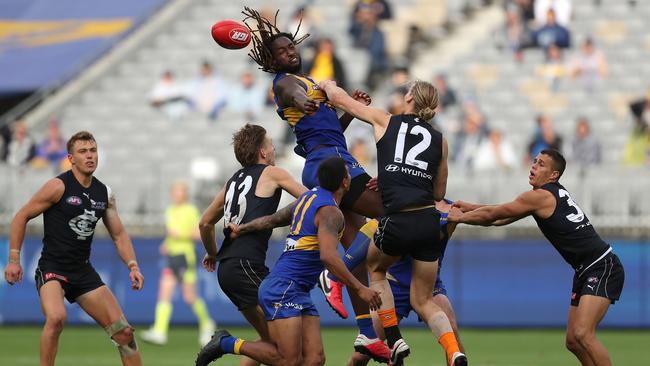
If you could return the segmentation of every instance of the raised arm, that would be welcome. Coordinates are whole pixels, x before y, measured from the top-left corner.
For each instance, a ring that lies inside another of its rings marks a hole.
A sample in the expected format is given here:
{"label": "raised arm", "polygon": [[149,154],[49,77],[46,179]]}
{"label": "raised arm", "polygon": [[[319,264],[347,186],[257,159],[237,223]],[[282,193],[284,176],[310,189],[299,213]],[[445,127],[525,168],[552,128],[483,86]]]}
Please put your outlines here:
{"label": "raised arm", "polygon": [[375,136],[383,136],[389,121],[391,115],[385,111],[380,109],[371,107],[354,99],[347,94],[344,90],[337,86],[335,82],[328,80],[319,82],[319,88],[324,91],[325,91],[329,100],[334,106],[359,119],[372,125],[375,129]]}
{"label": "raised arm", "polygon": [[318,102],[308,97],[305,85],[299,80],[293,76],[287,75],[279,80],[277,83],[274,91],[278,97],[278,99],[283,107],[294,107],[306,114],[311,114],[317,111],[319,107]]}
{"label": "raised arm", "polygon": [[[367,106],[370,105],[372,100],[369,94],[365,92],[359,90],[355,90],[352,95],[352,98],[362,103]],[[346,112],[344,112],[339,119],[340,124],[343,132],[345,131],[354,118],[354,116]]]}
{"label": "raised arm", "polygon": [[130,271],[129,276],[132,284],[132,288],[139,291],[143,286],[144,282],[144,278],[140,272],[132,242],[122,223],[117,211],[115,195],[111,192],[108,201],[108,205],[104,216],[103,221],[110,235],[116,246],[118,254],[124,263],[126,264]]}
{"label": "raised arm", "polygon": [[344,218],[342,212],[334,206],[323,206],[316,212],[315,223],[318,229],[318,239],[320,251],[320,258],[325,267],[344,283],[349,288],[353,290],[366,302],[367,302],[372,310],[378,309],[381,304],[381,300],[378,292],[370,289],[359,282],[346,267],[336,249],[338,245],[338,233],[343,229],[344,223]]}
{"label": "raised arm", "polygon": [[272,180],[276,182],[279,187],[290,194],[296,198],[303,193],[307,191],[307,188],[300,183],[296,181],[290,173],[286,170],[282,168],[274,166],[267,167],[270,171]]}
{"label": "raised arm", "polygon": [[554,198],[548,191],[542,190],[531,190],[521,194],[515,200],[505,204],[489,206],[484,206],[472,211],[461,213],[460,210],[452,210],[449,215],[448,221],[476,225],[488,226],[497,223],[503,224],[513,222],[519,219],[555,205]]}
{"label": "raised arm", "polygon": [[53,178],[46,182],[22,208],[17,212],[12,221],[10,227],[9,248],[10,246],[9,260],[5,270],[5,280],[11,285],[22,280],[23,271],[20,262],[20,255],[25,235],[26,225],[33,218],[39,215],[58,202],[61,198],[65,190],[64,182],[57,178]]}
{"label": "raised arm", "polygon": [[434,199],[438,201],[443,200],[446,194],[447,181],[448,177],[448,148],[447,141],[444,137],[442,140],[442,155],[440,163],[434,184]]}

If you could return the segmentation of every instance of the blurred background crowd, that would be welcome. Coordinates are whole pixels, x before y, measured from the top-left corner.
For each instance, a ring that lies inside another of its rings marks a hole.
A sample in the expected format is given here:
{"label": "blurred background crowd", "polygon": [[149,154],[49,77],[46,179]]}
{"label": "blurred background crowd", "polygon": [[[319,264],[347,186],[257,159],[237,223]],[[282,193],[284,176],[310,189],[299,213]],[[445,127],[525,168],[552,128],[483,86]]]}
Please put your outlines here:
{"label": "blurred background crowd", "polygon": [[[273,1],[247,1],[272,20],[279,7],[278,28],[311,36],[301,45],[303,71],[317,80],[334,79],[349,92],[357,88],[370,92],[374,104],[399,114],[407,81],[417,78],[433,82],[441,96],[434,123],[450,141],[450,194],[457,198],[493,201],[510,197],[514,187],[524,187],[531,158],[548,146],[562,151],[568,159],[567,180],[580,183],[575,194],[598,216],[616,215],[626,222],[650,216],[650,199],[643,184],[650,182],[650,73],[650,34],[646,27],[650,6],[646,1],[572,0],[404,0]],[[128,223],[146,226],[160,221],[169,184],[180,177],[190,181],[195,199],[203,206],[237,166],[231,152],[230,134],[246,122],[263,124],[274,138],[281,164],[291,169],[298,178],[303,161],[292,152],[294,140],[289,127],[275,115],[270,75],[258,70],[243,50],[221,50],[209,37],[210,25],[219,18],[241,19],[243,3],[212,1],[159,1],[142,20],[98,56],[59,82],[13,95],[3,87],[0,151],[0,191],[9,199],[0,200],[0,222],[6,224],[17,202],[57,171],[67,169],[65,139],[76,130],[87,129],[95,133],[101,150],[99,176],[124,198],[122,208]],[[355,121],[346,132],[351,153],[371,172],[376,173],[375,149],[369,127]],[[603,192],[621,192],[614,203],[601,199]],[[0,44],[18,47],[0,32]]]}

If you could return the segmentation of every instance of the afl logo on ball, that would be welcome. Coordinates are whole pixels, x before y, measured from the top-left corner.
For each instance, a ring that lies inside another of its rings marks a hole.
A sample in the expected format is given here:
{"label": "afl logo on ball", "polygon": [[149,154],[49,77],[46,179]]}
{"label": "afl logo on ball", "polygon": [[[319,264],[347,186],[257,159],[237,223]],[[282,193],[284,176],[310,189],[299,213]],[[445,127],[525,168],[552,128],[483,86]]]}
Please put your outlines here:
{"label": "afl logo on ball", "polygon": [[82,204],[82,199],[76,196],[71,196],[66,199],[66,202],[71,205],[77,206]]}
{"label": "afl logo on ball", "polygon": [[249,35],[248,33],[241,30],[235,29],[233,29],[230,33],[230,39],[236,42],[247,43],[247,42]]}
{"label": "afl logo on ball", "polygon": [[389,172],[395,172],[399,170],[399,167],[396,165],[392,164],[385,166],[385,170]]}

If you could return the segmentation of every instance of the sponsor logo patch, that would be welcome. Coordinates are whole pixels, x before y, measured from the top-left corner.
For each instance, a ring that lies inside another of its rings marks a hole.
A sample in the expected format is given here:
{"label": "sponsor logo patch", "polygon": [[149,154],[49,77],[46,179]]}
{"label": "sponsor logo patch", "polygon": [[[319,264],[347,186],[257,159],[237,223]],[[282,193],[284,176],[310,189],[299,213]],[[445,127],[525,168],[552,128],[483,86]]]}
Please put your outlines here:
{"label": "sponsor logo patch", "polygon": [[71,205],[77,206],[82,204],[82,200],[80,197],[76,196],[70,196],[66,199],[66,203],[67,203]]}
{"label": "sponsor logo patch", "polygon": [[596,283],[598,282],[598,278],[596,277],[589,277],[587,280],[588,283]]}
{"label": "sponsor logo patch", "polygon": [[400,169],[399,166],[392,164],[385,166],[385,170],[391,172],[395,172],[399,170]]}

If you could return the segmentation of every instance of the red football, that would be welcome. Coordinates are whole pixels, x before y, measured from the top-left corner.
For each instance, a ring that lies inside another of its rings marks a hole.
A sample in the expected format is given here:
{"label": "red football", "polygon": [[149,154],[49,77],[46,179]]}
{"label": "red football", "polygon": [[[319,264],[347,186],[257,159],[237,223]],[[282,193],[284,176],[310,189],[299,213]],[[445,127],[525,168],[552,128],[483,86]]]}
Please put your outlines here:
{"label": "red football", "polygon": [[251,42],[251,34],[248,28],[244,25],[236,21],[230,20],[222,20],[214,24],[211,31],[213,39],[221,46],[228,49],[240,49],[245,47]]}

